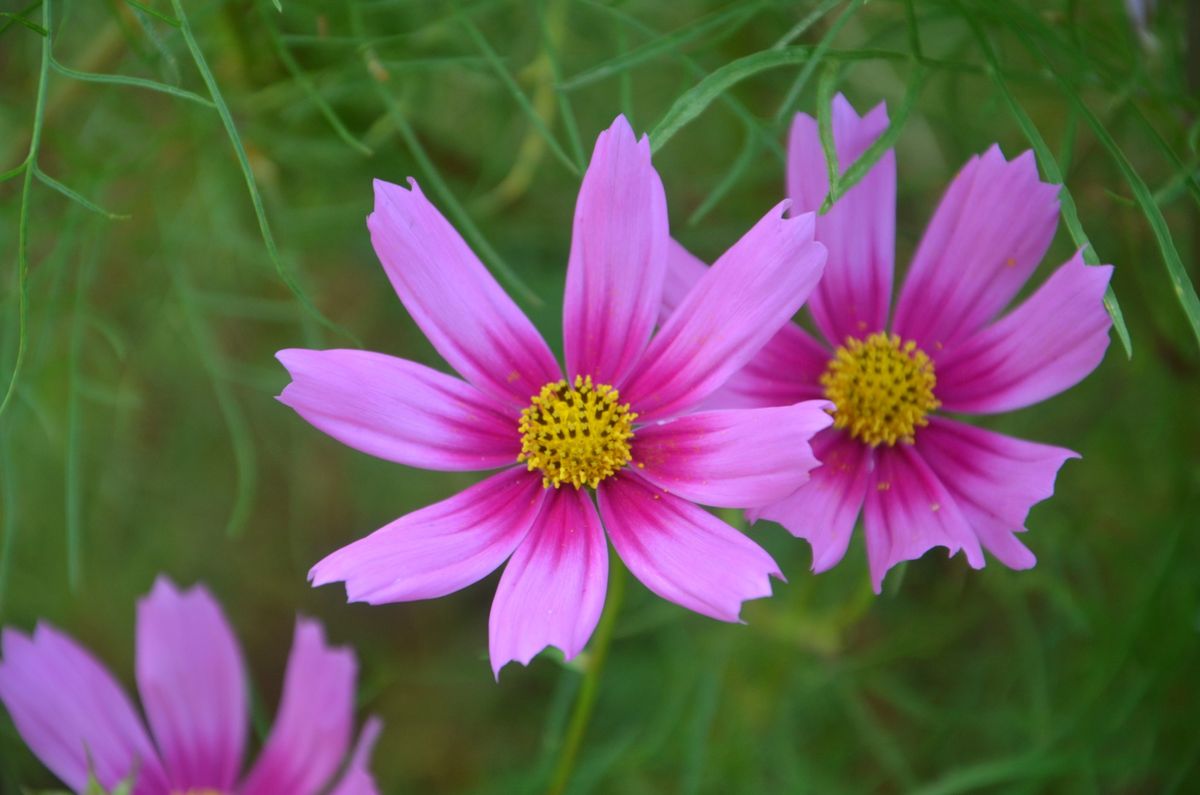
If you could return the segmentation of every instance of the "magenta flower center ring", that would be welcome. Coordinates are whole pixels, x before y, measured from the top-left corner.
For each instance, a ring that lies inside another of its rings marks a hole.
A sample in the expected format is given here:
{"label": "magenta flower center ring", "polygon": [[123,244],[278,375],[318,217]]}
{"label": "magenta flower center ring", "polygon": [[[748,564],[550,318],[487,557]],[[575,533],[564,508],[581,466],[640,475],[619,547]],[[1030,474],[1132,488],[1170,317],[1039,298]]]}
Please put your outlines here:
{"label": "magenta flower center ring", "polygon": [[600,481],[615,473],[631,460],[630,442],[634,434],[632,425],[637,415],[630,411],[629,403],[621,404],[618,390],[607,384],[594,385],[590,376],[576,376],[572,385],[564,380],[548,383],[531,400],[530,406],[522,411],[519,427],[522,437],[521,451],[517,460],[526,464],[529,471],[537,469],[543,473],[543,486],[557,488],[566,482],[578,489],[585,485],[596,488]]}
{"label": "magenta flower center ring", "polygon": [[848,337],[845,345],[838,347],[820,379],[826,396],[836,407],[834,427],[847,429],[853,437],[871,446],[883,445],[894,446],[898,441],[913,444],[915,430],[928,424],[927,415],[941,405],[934,395],[936,380],[933,361],[912,341],[903,342],[898,335],[877,332],[862,340]]}

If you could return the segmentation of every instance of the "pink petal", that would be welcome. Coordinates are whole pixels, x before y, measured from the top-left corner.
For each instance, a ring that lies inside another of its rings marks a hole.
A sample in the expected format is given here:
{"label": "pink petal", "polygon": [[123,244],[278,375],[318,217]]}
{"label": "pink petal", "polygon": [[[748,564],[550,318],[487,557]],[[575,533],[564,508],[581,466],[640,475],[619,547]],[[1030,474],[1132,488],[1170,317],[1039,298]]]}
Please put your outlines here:
{"label": "pink petal", "polygon": [[[741,370],[737,372],[704,403],[707,408],[759,408],[788,405],[805,400],[817,399],[824,395],[819,380],[831,357],[831,353],[795,323],[786,323]],[[663,293],[663,323],[707,271],[709,267],[672,239],[670,250],[668,274]]]}
{"label": "pink petal", "polygon": [[491,664],[496,678],[504,665],[514,660],[526,666],[540,650],[552,645],[558,647],[569,660],[583,649],[595,628],[603,608],[608,576],[608,553],[604,533],[587,490],[564,487],[550,493],[525,541],[519,546],[503,572],[494,598],[489,621],[489,641]]}
{"label": "pink petal", "polygon": [[871,449],[841,431],[830,430],[820,433],[813,439],[812,450],[822,465],[813,471],[810,481],[782,500],[763,508],[747,511],[747,517],[752,523],[761,518],[779,523],[796,537],[806,539],[812,547],[812,571],[825,572],[843,559],[855,525],[863,506],[874,460]]}
{"label": "pink petal", "polygon": [[958,174],[943,197],[919,245],[898,302],[892,328],[905,339],[913,339],[932,357],[967,338],[1004,308],[1025,283],[1051,243],[1058,217],[1058,186],[1040,182],[1032,153],[1027,151],[1009,163],[995,145],[981,156],[973,157]]}
{"label": "pink petal", "polygon": [[481,390],[523,409],[544,384],[561,379],[560,371],[547,345],[536,329],[481,263],[450,224],[424,196],[415,181],[410,179],[411,191],[376,179],[375,184],[375,211],[366,219],[374,248],[403,304],[433,345],[452,367]]}
{"label": "pink petal", "polygon": [[658,314],[665,271],[669,236],[666,201],[661,180],[652,165],[648,138],[637,139],[627,120],[619,115],[611,127],[599,136],[577,200],[564,299],[564,344],[568,375],[589,375],[597,382],[619,386],[644,349]]}
{"label": "pink petal", "polygon": [[46,766],[73,791],[82,792],[88,782],[89,762],[100,784],[108,790],[137,771],[136,795],[157,795],[168,790],[159,760],[133,704],[111,674],[86,650],[69,637],[48,625],[40,624],[31,638],[10,628],[3,631],[3,660],[0,664],[0,695],[22,739]]}
{"label": "pink petal", "polygon": [[275,354],[293,378],[278,398],[314,426],[351,447],[377,457],[419,468],[441,470],[484,470],[514,464],[520,451],[517,413],[467,383],[414,362],[368,351],[287,349]]}
{"label": "pink petal", "polygon": [[371,718],[364,725],[348,765],[339,782],[328,795],[378,795],[379,790],[369,768],[371,754],[382,728],[382,723],[376,718]]}
{"label": "pink petal", "polygon": [[875,452],[876,468],[866,496],[864,516],[868,562],[875,592],[880,593],[883,579],[887,571],[899,562],[916,559],[935,546],[945,546],[951,555],[964,549],[968,562],[974,568],[981,568],[984,563],[982,551],[969,523],[948,490],[912,446],[901,444],[894,447],[879,447]]}
{"label": "pink petal", "polygon": [[[860,338],[885,327],[891,300],[895,233],[896,171],[894,154],[890,149],[857,185],[816,221],[816,238],[829,249],[825,273],[809,305],[818,328],[831,344],[840,345],[850,336]],[[826,162],[815,118],[797,113],[791,129],[788,151],[788,192],[796,212],[818,211],[827,196],[829,187]],[[842,174],[888,128],[888,114],[882,102],[861,118],[841,93],[833,99],[832,126],[839,167]]]}
{"label": "pink petal", "polygon": [[819,280],[824,262],[824,247],[812,241],[813,221],[811,214],[789,219],[783,217],[784,202],[770,212],[717,261],[688,295],[652,341],[621,393],[643,421],[675,416],[708,396],[750,360],[792,316]]}
{"label": "pink petal", "polygon": [[282,700],[275,722],[259,757],[240,791],[241,795],[310,795],[323,789],[343,762],[350,744],[357,665],[354,653],[348,649],[328,646],[320,622],[299,617],[285,676]]}
{"label": "pink petal", "polygon": [[788,405],[793,403],[823,398],[824,390],[819,381],[833,355],[826,348],[795,323],[789,323],[784,325],[750,361],[747,365],[732,376],[706,404],[726,408],[753,408]]}
{"label": "pink petal", "polygon": [[308,576],[315,587],[344,580],[349,601],[363,601],[373,604],[434,598],[451,593],[484,578],[508,558],[527,533],[540,509],[544,494],[539,475],[515,467],[492,476],[447,499],[407,515],[329,555],[313,567]]}
{"label": "pink petal", "polygon": [[137,677],[139,691],[173,791],[231,790],[240,772],[245,747],[248,713],[244,666],[239,645],[219,605],[202,585],[180,592],[167,578],[160,576],[150,594],[138,602]]}
{"label": "pink petal", "polygon": [[662,325],[674,310],[682,303],[687,294],[697,284],[709,270],[709,266],[672,238],[668,245],[667,269],[662,292],[662,304],[660,310],[659,321]]}
{"label": "pink petal", "polygon": [[937,364],[937,394],[947,412],[1002,412],[1031,405],[1065,390],[1082,380],[1100,363],[1108,346],[1111,319],[1101,302],[1112,272],[1112,266],[1089,267],[1078,253],[1051,276],[1033,295],[1004,317],[944,354]]}
{"label": "pink petal", "polygon": [[769,504],[790,494],[809,479],[809,471],[819,464],[808,444],[814,434],[832,423],[827,401],[810,401],[784,407],[700,412],[639,428],[633,441],[633,462],[641,476],[662,490],[704,505],[739,508]]}
{"label": "pink petal", "polygon": [[725,621],[739,621],[743,601],[771,595],[770,575],[783,578],[771,557],[749,538],[705,510],[681,498],[665,492],[628,472],[602,482],[598,491],[600,510],[613,545],[623,562],[646,587],[663,598],[704,615]]}
{"label": "pink petal", "polygon": [[918,452],[949,491],[985,548],[1011,569],[1025,569],[1033,566],[1037,559],[1014,535],[1025,530],[1024,524],[1032,505],[1053,495],[1056,474],[1067,459],[1080,457],[1070,450],[1025,441],[943,418],[934,418],[916,437]]}

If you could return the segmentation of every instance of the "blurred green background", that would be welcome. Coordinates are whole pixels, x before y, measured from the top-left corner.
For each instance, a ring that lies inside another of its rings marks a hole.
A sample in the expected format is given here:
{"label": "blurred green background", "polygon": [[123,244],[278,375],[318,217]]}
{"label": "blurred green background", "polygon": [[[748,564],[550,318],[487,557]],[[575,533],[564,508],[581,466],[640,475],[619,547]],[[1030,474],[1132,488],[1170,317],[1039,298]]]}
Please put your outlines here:
{"label": "blurred green background", "polygon": [[[272,355],[279,348],[361,346],[443,366],[395,298],[372,252],[363,220],[372,202],[371,179],[416,176],[557,347],[561,293],[579,171],[597,134],[620,111],[648,132],[676,106],[700,111],[655,156],[667,189],[674,235],[704,257],[715,256],[783,195],[783,144],[792,111],[813,111],[822,80],[865,109],[880,101],[911,108],[899,139],[898,261],[902,269],[944,187],[964,160],[997,140],[1011,157],[1040,135],[1061,171],[1100,260],[1117,265],[1113,283],[1132,337],[1132,359],[1115,336],[1105,363],[1079,387],[1040,406],[984,421],[989,427],[1081,451],[1060,473],[1055,497],[1032,511],[1026,540],[1041,562],[1026,573],[991,563],[979,573],[936,552],[890,576],[883,597],[871,596],[860,538],[834,572],[812,577],[808,547],[767,522],[752,529],[790,577],[772,599],[747,605],[745,626],[717,624],[661,601],[631,582],[571,793],[1144,793],[1200,791],[1200,521],[1200,355],[1165,263],[1197,275],[1200,14],[1195,3],[1164,1],[1140,28],[1121,2],[672,2],[361,0],[354,4],[258,0],[56,2],[51,14],[44,103],[37,103],[46,28],[41,4],[6,0],[0,25],[0,170],[21,164],[39,119],[37,167],[50,181],[14,174],[0,184],[0,390],[13,370],[19,346],[19,248],[28,266],[25,356],[0,426],[0,620],[25,629],[43,617],[85,641],[127,684],[133,677],[134,602],[162,571],[183,583],[204,580],[223,603],[247,650],[260,732],[272,719],[296,611],[322,618],[332,638],[359,652],[361,709],[387,721],[373,765],[385,793],[523,793],[545,788],[582,675],[548,654],[493,681],[486,661],[487,615],[496,577],[437,602],[347,607],[340,587],[310,590],[304,574],[318,558],[400,515],[465,487],[475,476],[416,472],[351,451],[312,429],[273,399],[287,381]],[[0,791],[54,785],[0,715]],[[743,57],[783,47],[782,62],[695,103],[702,78]],[[181,11],[219,91],[218,109],[181,27]],[[1063,226],[1036,281],[1077,247]],[[155,80],[157,89],[82,78],[70,70]]]}

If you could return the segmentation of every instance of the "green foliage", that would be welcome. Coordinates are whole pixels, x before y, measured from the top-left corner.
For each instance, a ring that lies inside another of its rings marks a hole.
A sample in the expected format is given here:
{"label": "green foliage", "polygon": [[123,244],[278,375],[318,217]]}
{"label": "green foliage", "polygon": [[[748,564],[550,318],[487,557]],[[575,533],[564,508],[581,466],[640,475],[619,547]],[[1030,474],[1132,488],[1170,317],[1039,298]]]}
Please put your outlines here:
{"label": "green foliage", "polygon": [[[1185,3],[1161,3],[1146,32],[1131,27],[1121,2],[934,0],[770,2],[515,0],[316,2],[126,0],[13,4],[0,20],[0,367],[0,621],[26,628],[42,617],[80,637],[127,683],[133,680],[134,603],[158,573],[208,582],[227,607],[257,682],[274,682],[254,697],[257,737],[273,711],[294,613],[316,615],[361,657],[362,708],[386,719],[375,767],[385,792],[530,793],[561,782],[564,752],[580,739],[565,793],[1192,792],[1200,781],[1197,689],[1200,539],[1194,531],[1200,500],[1196,270],[1200,204],[1200,101],[1186,77]],[[793,111],[813,113],[830,148],[825,100],[840,90],[861,110],[886,100],[892,122],[882,141],[832,175],[830,201],[848,191],[891,146],[897,150],[900,271],[947,183],[967,157],[998,141],[1008,157],[1032,147],[1045,179],[1061,183],[1062,230],[1034,282],[1073,253],[1117,266],[1108,306],[1123,348],[1077,389],[1024,412],[980,421],[991,428],[1081,451],[1028,522],[1037,568],[1013,573],[992,562],[980,573],[934,552],[888,577],[882,598],[871,594],[860,540],[833,572],[811,576],[808,547],[767,522],[750,529],[789,576],[773,599],[746,606],[746,626],[720,625],[661,602],[629,577],[603,670],[592,655],[565,665],[549,654],[492,682],[486,661],[486,616],[496,577],[447,599],[399,606],[347,606],[339,588],[309,589],[306,570],[330,550],[474,481],[473,475],[415,472],[346,450],[272,400],[287,380],[272,354],[283,347],[359,346],[443,366],[397,302],[372,253],[363,219],[372,206],[371,179],[416,179],[555,345],[577,181],[596,135],[622,110],[651,138],[678,240],[711,260],[783,196],[785,140]],[[0,792],[56,786],[0,714]],[[582,691],[592,715],[584,733],[573,707]]]}

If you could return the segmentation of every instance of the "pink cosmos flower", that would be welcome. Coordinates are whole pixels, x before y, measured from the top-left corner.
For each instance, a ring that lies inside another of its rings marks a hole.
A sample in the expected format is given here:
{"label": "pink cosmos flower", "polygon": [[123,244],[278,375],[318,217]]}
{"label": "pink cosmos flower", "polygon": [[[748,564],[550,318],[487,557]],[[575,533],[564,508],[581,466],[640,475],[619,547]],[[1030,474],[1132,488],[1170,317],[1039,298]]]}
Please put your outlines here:
{"label": "pink cosmos flower", "polygon": [[739,532],[695,504],[739,508],[770,504],[795,491],[816,464],[807,440],[830,422],[821,400],[747,411],[693,411],[792,317],[820,278],[825,254],[813,238],[813,215],[784,218],[785,202],[767,214],[716,263],[652,339],[667,270],[669,235],[663,185],[651,164],[648,138],[637,140],[626,119],[620,117],[600,135],[578,197],[566,283],[564,322],[565,371],[559,367],[546,342],[412,180],[410,190],[377,180],[375,211],[367,218],[373,244],[393,286],[414,320],[464,381],[409,361],[360,350],[283,350],[277,355],[293,379],[279,398],[317,428],[363,452],[411,466],[440,470],[503,470],[446,500],[409,514],[322,560],[309,574],[315,585],[344,580],[349,599],[373,604],[440,597],[478,581],[511,557],[498,585],[488,626],[493,673],[513,659],[525,663],[550,644],[572,657],[584,647],[599,618],[607,586],[608,552],[604,531],[628,568],[654,593],[704,615],[735,622],[743,600],[770,595],[769,577],[780,572],[767,553]]}
{"label": "pink cosmos flower", "polygon": [[[813,439],[813,450],[824,465],[793,495],[747,512],[749,518],[775,520],[813,546],[813,571],[825,571],[843,558],[860,511],[864,514],[868,565],[876,593],[888,569],[938,546],[964,551],[971,567],[984,566],[983,548],[1012,569],[1033,567],[1035,556],[1017,539],[1032,505],[1052,495],[1057,471],[1073,452],[988,431],[934,413],[990,414],[1029,406],[1075,385],[1099,364],[1107,347],[1110,319],[1101,303],[1112,267],[1087,267],[1077,253],[1019,306],[996,318],[1026,282],[1051,243],[1058,217],[1057,186],[1041,183],[1030,151],[1009,162],[995,146],[968,162],[946,192],[916,252],[890,320],[895,213],[895,160],[891,151],[816,224],[816,238],[828,247],[828,265],[809,307],[821,340],[790,323],[708,405],[727,407],[765,407],[825,396],[836,405],[836,424]],[[818,209],[828,191],[827,169],[815,119],[798,113],[789,142],[788,191],[798,211]],[[833,103],[832,123],[839,165],[844,170],[888,127],[882,104],[861,118],[840,94]],[[665,298],[666,310],[687,300],[688,290],[705,275],[704,264],[675,244]]]}
{"label": "pink cosmos flower", "polygon": [[7,627],[3,632],[3,659],[0,663],[0,695],[20,734],[34,753],[74,792],[84,792],[91,772],[106,791],[135,776],[134,795],[287,795],[374,795],[378,792],[368,770],[369,754],[381,727],[374,718],[366,724],[354,751],[349,754],[353,719],[356,660],[351,650],[328,647],[320,623],[299,618],[285,677],[281,708],[256,763],[240,778],[247,737],[248,704],[242,656],[236,640],[217,602],[201,585],[182,592],[163,576],[138,606],[136,677],[150,732],[124,690],[102,664],[70,637],[47,624],[39,624],[31,637]]}

